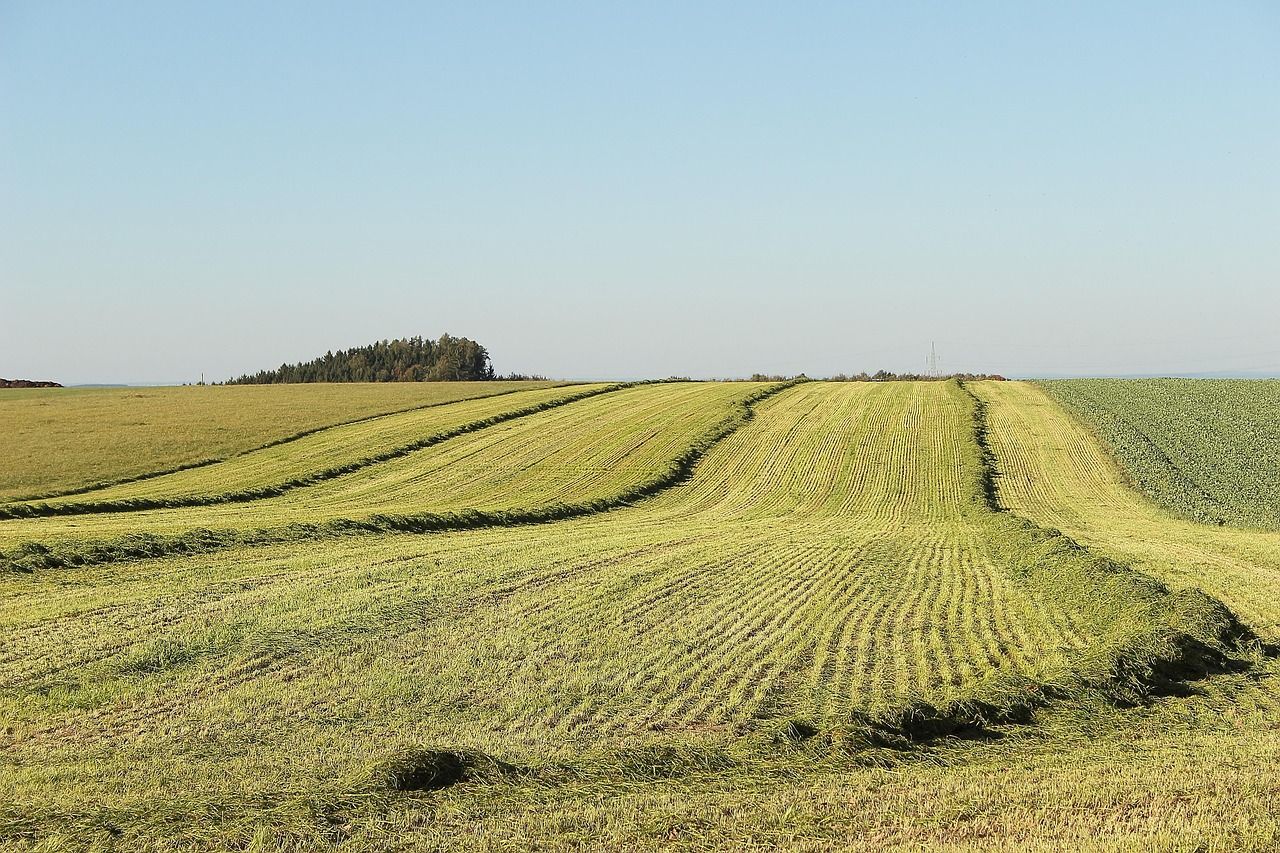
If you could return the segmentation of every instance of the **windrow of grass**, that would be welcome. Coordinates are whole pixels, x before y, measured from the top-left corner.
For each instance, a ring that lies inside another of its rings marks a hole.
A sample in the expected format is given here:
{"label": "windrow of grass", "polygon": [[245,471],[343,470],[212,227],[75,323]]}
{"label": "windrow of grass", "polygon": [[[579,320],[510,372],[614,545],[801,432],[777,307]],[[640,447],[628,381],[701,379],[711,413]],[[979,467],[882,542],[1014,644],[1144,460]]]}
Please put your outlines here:
{"label": "windrow of grass", "polygon": [[550,785],[562,790],[739,775],[767,765],[798,774],[816,766],[899,760],[908,735],[868,731],[860,721],[922,697],[940,703],[998,671],[1034,676],[1088,641],[1059,603],[1027,594],[989,559],[960,463],[969,441],[970,411],[958,386],[806,383],[761,400],[750,419],[708,449],[686,479],[632,507],[537,526],[454,531],[430,537],[389,535],[327,539],[0,577],[0,627],[9,639],[0,657],[0,715],[11,721],[0,771],[0,821],[35,836],[60,826],[86,838],[110,823],[132,844],[202,821],[215,846],[252,824],[281,825],[308,838],[314,814],[335,815],[349,807],[399,808],[398,780],[447,778],[488,789]]}
{"label": "windrow of grass", "polygon": [[[987,411],[982,401],[958,383],[948,383],[948,394],[960,397],[972,416],[971,434],[954,436],[959,484],[953,505],[946,486],[939,498],[920,506],[933,523],[968,526],[977,536],[987,566],[1014,584],[1028,599],[1060,607],[1078,640],[1060,654],[1039,654],[1040,664],[1021,667],[996,666],[948,692],[901,685],[890,701],[833,709],[783,718],[779,728],[761,730],[729,748],[659,750],[645,759],[617,751],[599,761],[651,767],[649,772],[679,774],[760,761],[787,744],[812,757],[916,747],[943,737],[1029,721],[1052,703],[1080,705],[1100,700],[1121,707],[1143,705],[1161,696],[1188,692],[1188,683],[1215,674],[1244,671],[1259,662],[1257,636],[1220,601],[1198,590],[1175,590],[1132,566],[1093,553],[1059,532],[1009,513],[1000,505],[996,491],[994,460],[987,442]],[[909,409],[902,421],[903,433],[923,440],[928,432]],[[874,565],[887,552],[884,541],[860,557]],[[873,493],[876,506],[860,509],[878,516],[890,495]],[[906,554],[889,558],[898,565],[912,560]],[[842,501],[842,514],[852,508]]]}
{"label": "windrow of grass", "polygon": [[[166,508],[163,512],[96,515],[64,525],[56,517],[0,522],[0,540],[16,543],[0,554],[0,567],[21,571],[204,552],[240,545],[255,545],[384,532],[425,532],[540,523],[601,512],[656,494],[687,477],[697,461],[711,447],[751,418],[752,405],[785,388],[789,383],[761,384],[643,383],[624,393],[618,386],[599,386],[463,426],[452,437],[469,434],[527,415],[544,413],[488,441],[464,443],[432,460],[420,457],[446,439],[433,437],[408,450],[397,449],[391,458],[360,465],[337,483],[338,476],[316,476],[299,495],[245,502],[217,517],[209,506]],[[581,408],[610,390],[614,392],[598,408]],[[227,525],[214,529],[205,526],[218,519]],[[93,530],[107,535],[86,539]]]}
{"label": "windrow of grass", "polygon": [[375,383],[312,384],[281,386],[217,386],[9,389],[0,397],[0,453],[6,461],[0,468],[0,502],[40,500],[81,493],[139,479],[149,479],[183,469],[214,464],[237,455],[299,438],[316,431],[376,417],[488,396],[550,387],[564,383],[491,381],[485,382]]}
{"label": "windrow of grass", "polygon": [[262,448],[213,465],[189,467],[184,470],[107,487],[70,498],[0,505],[0,519],[129,512],[164,508],[191,507],[260,500],[319,483],[395,459],[472,432],[623,388],[626,384],[600,384],[495,395],[446,405],[418,407],[412,410],[311,432],[288,441],[274,442]]}

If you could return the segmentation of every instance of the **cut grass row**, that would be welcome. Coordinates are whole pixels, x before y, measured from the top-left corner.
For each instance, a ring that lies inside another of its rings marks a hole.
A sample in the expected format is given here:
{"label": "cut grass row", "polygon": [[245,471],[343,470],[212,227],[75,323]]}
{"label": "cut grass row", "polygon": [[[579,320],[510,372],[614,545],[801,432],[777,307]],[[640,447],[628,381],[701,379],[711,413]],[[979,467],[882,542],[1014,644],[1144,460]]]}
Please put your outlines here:
{"label": "cut grass row", "polygon": [[[889,526],[872,512],[888,492],[897,496],[897,479],[859,464],[850,433],[881,443],[886,461],[923,484],[955,465],[937,464],[958,450],[945,429],[926,452],[898,440],[896,427],[905,406],[942,427],[965,414],[959,400],[888,396],[868,401],[856,393],[828,400],[824,388],[808,394],[799,389],[756,440],[778,434],[790,437],[774,448],[769,441],[740,444],[719,454],[710,476],[619,519],[599,518],[596,523],[549,536],[528,531],[494,531],[503,553],[476,557],[478,564],[522,565],[528,541],[542,560],[553,554],[583,583],[592,579],[585,567],[599,562],[607,583],[643,593],[623,617],[641,637],[659,639],[658,658],[626,670],[646,678],[674,678],[673,689],[688,671],[726,663],[724,689],[762,683],[761,672],[743,673],[734,656],[720,661],[719,646],[727,651],[771,626],[782,633],[757,647],[760,665],[779,666],[768,654],[790,646],[803,656],[816,619],[831,639],[812,650],[816,668],[805,689],[829,698],[836,716],[854,694],[873,702],[913,691],[945,692],[984,675],[993,667],[1033,665],[1040,644],[1054,648],[1079,641],[1064,623],[1042,623],[1040,602],[1024,601],[992,569],[957,510],[961,481],[952,475],[944,502],[926,493],[902,507]],[[577,591],[578,605],[536,605],[530,613],[543,612],[549,641],[568,625],[594,622],[615,598],[597,587],[595,595]],[[684,662],[668,660],[662,624],[690,632]],[[927,534],[885,543],[882,530],[931,518]],[[600,560],[601,549],[621,543],[617,560]],[[479,637],[462,638],[459,630],[447,645],[474,646]],[[641,695],[652,695],[660,682],[631,684]],[[464,559],[476,553],[474,540],[458,542]],[[752,689],[741,697],[748,708],[764,699]],[[729,709],[693,708],[692,719]],[[856,652],[863,645],[885,665],[867,666],[873,656]],[[299,603],[301,620],[317,602]],[[583,637],[594,643],[605,634],[588,631]],[[727,630],[726,617],[736,620],[741,629]],[[441,548],[452,548],[453,537],[445,537]],[[777,465],[775,450],[790,464]],[[635,583],[652,574],[652,583]]]}
{"label": "cut grass row", "polygon": [[[1063,409],[1043,385],[1024,383],[976,383],[973,390],[987,403],[998,499],[1009,511],[1047,527],[1059,528],[1096,554],[1127,563],[1191,599],[1205,592],[1226,603],[1264,645],[1264,655],[1244,674],[1209,678],[1175,699],[1162,701],[1141,712],[1118,715],[1093,707],[1054,726],[1057,738],[1052,755],[1019,742],[1016,753],[993,759],[1004,781],[993,788],[974,784],[985,764],[949,769],[947,780],[916,777],[917,785],[944,785],[988,816],[981,825],[1011,849],[1143,849],[1270,850],[1280,846],[1280,824],[1272,807],[1280,793],[1275,767],[1280,757],[1280,660],[1274,656],[1280,630],[1280,533],[1203,524],[1180,518],[1133,489],[1141,467],[1125,468],[1126,453],[1098,441],[1109,430],[1078,408]],[[1212,467],[1217,458],[1249,459],[1258,450],[1249,430],[1224,427],[1191,396],[1179,394],[1167,403],[1163,418],[1176,427],[1204,418],[1187,476]],[[960,838],[955,825],[922,835],[932,847]],[[1037,790],[1055,790],[1051,808],[1031,808]],[[1266,383],[1244,383],[1251,389],[1265,399]],[[1149,383],[1138,382],[1132,395],[1141,400]],[[1252,469],[1275,458],[1264,453],[1255,458]],[[1264,411],[1249,403],[1243,409],[1265,419]],[[1217,475],[1226,480],[1232,467],[1227,465]],[[1024,808],[1001,805],[1022,800]],[[1195,387],[1211,391],[1213,382]]]}
{"label": "cut grass row", "polygon": [[112,513],[254,501],[277,496],[302,487],[321,483],[391,461],[471,432],[620,389],[622,385],[598,384],[528,391],[422,408],[317,431],[292,441],[275,443],[225,461],[37,503],[29,502],[0,505],[0,519]]}
{"label": "cut grass row", "polygon": [[537,382],[462,382],[458,383],[365,383],[276,386],[215,386],[36,389],[10,389],[0,396],[0,449],[6,464],[0,467],[0,501],[35,499],[85,490],[179,468],[202,465],[334,425],[415,408],[522,390],[534,390],[558,383]]}
{"label": "cut grass row", "polygon": [[[0,521],[0,543],[8,549],[3,558],[11,568],[54,567],[173,552],[194,553],[243,544],[304,540],[316,537],[385,531],[429,531],[546,521],[601,511],[655,493],[684,477],[704,451],[750,417],[750,405],[784,386],[756,383],[662,383],[618,390],[616,386],[597,386],[469,424],[449,442],[427,438],[419,446],[336,477],[313,477],[312,484],[283,496],[222,505]],[[471,416],[463,412],[451,415],[456,421]]]}

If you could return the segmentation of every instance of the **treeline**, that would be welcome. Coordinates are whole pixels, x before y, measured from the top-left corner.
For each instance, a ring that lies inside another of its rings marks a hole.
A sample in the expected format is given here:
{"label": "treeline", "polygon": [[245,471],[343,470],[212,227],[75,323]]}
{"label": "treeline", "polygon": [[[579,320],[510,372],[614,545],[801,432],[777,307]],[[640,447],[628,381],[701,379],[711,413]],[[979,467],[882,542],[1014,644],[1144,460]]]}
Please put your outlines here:
{"label": "treeline", "polygon": [[492,380],[496,378],[486,348],[469,338],[444,335],[434,341],[420,337],[382,341],[366,346],[332,352],[308,362],[282,365],[278,368],[228,380],[226,384],[258,384],[336,382],[388,382]]}
{"label": "treeline", "polygon": [[37,380],[13,379],[14,380],[0,378],[0,388],[59,388],[64,387],[59,383],[51,381]]}
{"label": "treeline", "polygon": [[895,373],[878,369],[873,375],[863,372],[853,375],[839,373],[832,376],[827,381],[848,382],[911,381],[942,381],[954,379],[964,381],[1007,381],[1005,376],[995,374],[953,373],[938,375],[933,375],[910,373]]}
{"label": "treeline", "polygon": [[[837,373],[823,381],[846,382],[918,381],[943,381],[953,379],[964,381],[977,381],[982,380],[1007,381],[1005,376],[995,374],[953,373],[942,375],[930,375],[910,373],[895,373],[879,369],[873,374],[862,372],[852,375]],[[746,381],[761,382],[769,382],[803,380],[808,378],[804,373],[793,376],[755,373]]]}

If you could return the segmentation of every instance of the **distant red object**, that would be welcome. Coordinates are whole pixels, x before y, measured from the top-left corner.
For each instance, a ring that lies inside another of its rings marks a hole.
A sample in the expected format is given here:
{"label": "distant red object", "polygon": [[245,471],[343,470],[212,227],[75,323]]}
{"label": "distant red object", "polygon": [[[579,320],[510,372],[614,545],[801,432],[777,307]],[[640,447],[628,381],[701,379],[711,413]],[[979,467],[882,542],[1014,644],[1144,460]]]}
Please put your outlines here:
{"label": "distant red object", "polygon": [[0,378],[0,388],[36,388],[63,387],[60,383],[49,381],[40,381],[17,379],[11,380]]}

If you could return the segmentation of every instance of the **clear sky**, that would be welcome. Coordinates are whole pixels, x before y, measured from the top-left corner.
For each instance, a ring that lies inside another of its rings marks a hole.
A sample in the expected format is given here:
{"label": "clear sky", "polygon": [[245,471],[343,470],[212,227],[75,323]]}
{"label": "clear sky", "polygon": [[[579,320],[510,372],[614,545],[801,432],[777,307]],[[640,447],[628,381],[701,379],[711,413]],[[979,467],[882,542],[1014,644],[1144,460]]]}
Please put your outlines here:
{"label": "clear sky", "polygon": [[294,3],[0,2],[0,376],[82,382],[174,382],[225,377],[391,336],[463,334],[488,345],[497,368],[577,378],[922,369],[932,340],[948,369],[1030,374],[1110,374],[1280,370],[1280,2],[985,3]]}

